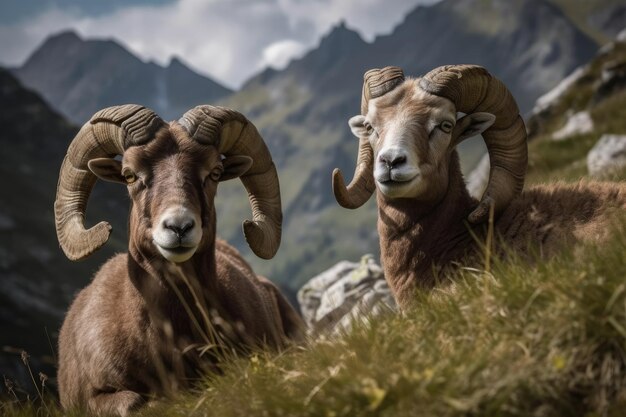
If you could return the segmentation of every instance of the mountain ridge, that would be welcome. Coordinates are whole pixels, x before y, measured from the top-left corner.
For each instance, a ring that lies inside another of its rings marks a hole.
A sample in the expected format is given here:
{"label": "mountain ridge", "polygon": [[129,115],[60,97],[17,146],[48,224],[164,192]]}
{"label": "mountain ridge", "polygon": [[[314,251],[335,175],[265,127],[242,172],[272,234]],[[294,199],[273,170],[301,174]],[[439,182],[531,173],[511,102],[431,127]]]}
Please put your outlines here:
{"label": "mountain ridge", "polygon": [[12,71],[24,85],[41,93],[45,99],[72,121],[81,124],[101,108],[124,103],[140,103],[152,108],[167,119],[177,118],[187,109],[207,101],[215,101],[233,92],[213,80],[197,73],[186,66],[175,56],[166,67],[152,62],[144,62],[113,39],[82,39],[75,31],[62,31],[47,38],[31,55],[23,65]]}

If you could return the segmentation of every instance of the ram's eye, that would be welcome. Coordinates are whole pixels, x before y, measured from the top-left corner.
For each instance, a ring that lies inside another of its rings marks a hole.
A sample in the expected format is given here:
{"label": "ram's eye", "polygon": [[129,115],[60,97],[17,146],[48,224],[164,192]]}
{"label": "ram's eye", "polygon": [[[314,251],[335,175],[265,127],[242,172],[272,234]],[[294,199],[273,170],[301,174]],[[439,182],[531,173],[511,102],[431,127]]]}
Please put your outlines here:
{"label": "ram's eye", "polygon": [[368,123],[365,123],[364,126],[366,130],[367,134],[371,134],[374,130],[372,126]]}
{"label": "ram's eye", "polygon": [[453,125],[450,121],[444,120],[440,125],[441,130],[447,133],[449,133],[452,131]]}
{"label": "ram's eye", "polygon": [[214,169],[214,170],[210,172],[210,173],[207,177],[207,179],[209,179],[213,181],[218,182],[222,174],[222,170],[218,169]]}
{"label": "ram's eye", "polygon": [[130,184],[134,183],[137,179],[137,177],[135,173],[131,170],[128,168],[124,168],[123,172],[122,170],[122,175],[123,175],[127,183]]}

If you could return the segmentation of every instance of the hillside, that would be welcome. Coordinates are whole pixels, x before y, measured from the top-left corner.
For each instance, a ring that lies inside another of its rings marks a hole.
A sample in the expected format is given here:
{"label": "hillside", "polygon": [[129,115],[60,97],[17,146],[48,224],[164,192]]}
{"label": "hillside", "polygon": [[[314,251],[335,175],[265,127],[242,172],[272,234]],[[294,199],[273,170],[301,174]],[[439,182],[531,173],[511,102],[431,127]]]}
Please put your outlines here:
{"label": "hillside", "polygon": [[[368,69],[388,65],[400,65],[408,76],[418,76],[439,65],[454,63],[472,63],[484,65],[509,86],[525,114],[537,98],[553,87],[571,71],[592,57],[597,48],[595,42],[581,32],[558,8],[543,0],[446,1],[427,7],[418,7],[390,34],[367,43],[342,23],[321,40],[319,46],[281,71],[267,70],[248,81],[240,91],[224,100],[223,104],[240,110],[254,121],[268,142],[278,167],[281,180],[285,220],[282,249],[270,263],[250,258],[259,271],[295,291],[308,279],[341,259],[359,259],[361,253],[378,253],[375,206],[372,201],[355,212],[338,207],[331,193],[330,174],[336,166],[349,176],[354,169],[357,142],[347,127],[347,120],[359,111],[363,73]],[[235,216],[221,217],[220,233],[245,251],[239,224],[249,210],[239,202],[245,201],[237,184],[222,190],[217,205]],[[484,151],[481,140],[464,142],[460,148],[466,173],[474,166]]]}
{"label": "hillside", "polygon": [[563,10],[564,13],[586,33],[600,43],[604,43],[615,37],[618,33],[626,27],[626,4],[621,0],[549,0]]}
{"label": "hillside", "polygon": [[[626,135],[626,48],[626,38],[620,41],[613,41],[604,46],[592,60],[575,71],[568,80],[540,99],[527,123],[530,134],[531,143],[529,147],[530,159],[528,177],[533,182],[561,179],[574,180],[587,174],[587,164],[585,156],[603,134],[615,134]],[[581,113],[587,114],[593,125],[592,131],[574,132],[562,139],[556,134]]]}
{"label": "hillside", "polygon": [[70,120],[80,125],[90,118],[92,114],[102,108],[117,104],[130,103],[140,103],[155,110],[167,120],[178,118],[185,110],[198,104],[215,101],[231,93],[231,91],[212,80],[196,73],[187,67],[179,59],[173,58],[166,68],[151,62],[147,63],[142,61],[113,40],[83,40],[74,32],[62,32],[48,38],[14,73],[24,85],[37,91],[53,106]]}

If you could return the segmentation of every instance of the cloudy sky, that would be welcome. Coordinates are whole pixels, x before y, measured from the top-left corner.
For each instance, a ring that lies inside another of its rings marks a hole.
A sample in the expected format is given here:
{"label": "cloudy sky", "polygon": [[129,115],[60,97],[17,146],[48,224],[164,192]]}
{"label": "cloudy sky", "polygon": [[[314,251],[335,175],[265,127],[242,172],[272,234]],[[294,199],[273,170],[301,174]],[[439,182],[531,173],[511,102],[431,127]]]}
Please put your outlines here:
{"label": "cloudy sky", "polygon": [[431,4],[439,0],[105,0],[2,0],[0,7],[0,66],[18,66],[50,34],[71,28],[85,38],[114,38],[145,60],[154,60],[163,65],[167,64],[172,56],[177,56],[198,72],[212,77],[230,87],[237,88],[250,76],[268,65],[278,68],[284,67],[292,58],[300,56],[318,43],[320,38],[343,19],[348,27],[359,32],[364,39],[370,41],[377,35],[388,33],[402,20],[405,14],[420,4]]}

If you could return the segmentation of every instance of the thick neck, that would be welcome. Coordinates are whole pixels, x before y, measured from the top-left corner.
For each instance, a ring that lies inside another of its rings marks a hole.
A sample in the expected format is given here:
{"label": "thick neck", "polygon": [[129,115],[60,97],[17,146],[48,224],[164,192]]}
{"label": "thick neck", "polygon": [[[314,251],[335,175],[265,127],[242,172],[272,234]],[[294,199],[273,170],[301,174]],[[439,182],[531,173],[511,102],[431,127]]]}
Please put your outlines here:
{"label": "thick neck", "polygon": [[436,283],[439,266],[463,258],[471,245],[472,237],[465,219],[477,202],[467,192],[461,173],[457,155],[454,151],[450,161],[447,192],[439,199],[432,201],[417,201],[413,199],[387,199],[378,191],[377,196],[379,212],[378,224],[381,246],[381,256],[386,277],[400,304],[407,304],[416,288],[430,288]]}
{"label": "thick neck", "polygon": [[216,309],[214,299],[218,291],[216,279],[215,243],[214,239],[203,245],[188,261],[178,264],[167,261],[159,255],[146,254],[131,238],[129,245],[128,269],[131,282],[136,289],[151,317],[156,321],[167,321],[171,323],[174,332],[186,334],[198,332],[190,318],[190,311],[194,318],[204,328],[205,317],[211,309]]}

